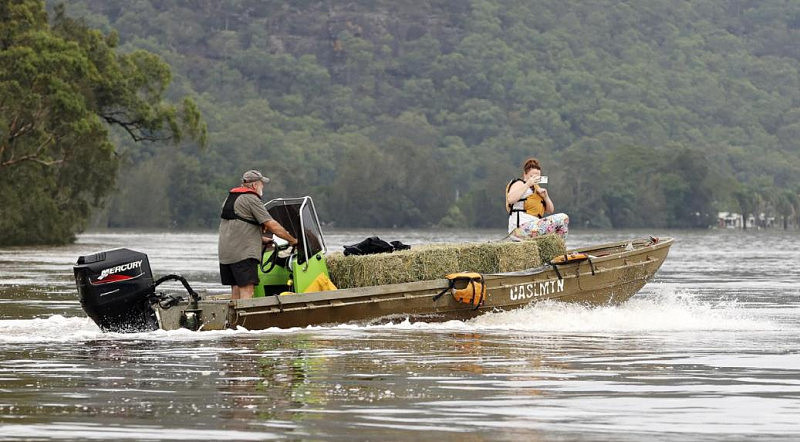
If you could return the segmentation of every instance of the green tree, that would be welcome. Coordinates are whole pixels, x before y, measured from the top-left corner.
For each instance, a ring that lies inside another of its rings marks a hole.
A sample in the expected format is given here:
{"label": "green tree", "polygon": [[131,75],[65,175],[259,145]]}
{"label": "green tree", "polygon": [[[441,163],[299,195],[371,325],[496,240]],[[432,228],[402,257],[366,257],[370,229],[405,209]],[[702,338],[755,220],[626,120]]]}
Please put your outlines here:
{"label": "green tree", "polygon": [[73,239],[75,233],[84,227],[93,207],[100,205],[102,198],[113,190],[119,160],[108,133],[109,125],[121,128],[135,141],[179,141],[186,133],[203,143],[205,127],[193,102],[187,98],[179,108],[162,102],[171,75],[168,66],[155,55],[141,51],[121,55],[114,52],[119,37],[113,32],[105,35],[65,16],[61,7],[56,10],[53,26],[49,25],[43,2],[34,0],[15,0],[0,3],[0,204],[4,214],[0,219],[0,244],[64,243]]}
{"label": "green tree", "polygon": [[689,227],[706,227],[712,222],[709,209],[712,196],[712,190],[709,186],[707,181],[709,170],[708,163],[700,152],[686,148],[682,148],[675,153],[671,161],[666,163],[666,169],[660,172],[664,179],[662,183],[662,190],[667,200],[666,217],[668,226],[684,228]]}

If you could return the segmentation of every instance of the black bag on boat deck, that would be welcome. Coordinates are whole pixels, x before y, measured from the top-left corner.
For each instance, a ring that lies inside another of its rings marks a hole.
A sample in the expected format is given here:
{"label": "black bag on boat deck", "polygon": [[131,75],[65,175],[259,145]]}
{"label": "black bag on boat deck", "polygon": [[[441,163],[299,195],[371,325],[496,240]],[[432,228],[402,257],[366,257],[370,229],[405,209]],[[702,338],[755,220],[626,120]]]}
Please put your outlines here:
{"label": "black bag on boat deck", "polygon": [[363,255],[392,252],[394,249],[392,245],[385,241],[384,241],[377,237],[370,237],[354,245],[344,245],[344,256],[353,255]]}
{"label": "black bag on boat deck", "polygon": [[394,250],[394,251],[403,250],[407,250],[411,248],[411,246],[405,244],[400,241],[392,241],[389,243],[393,246]]}

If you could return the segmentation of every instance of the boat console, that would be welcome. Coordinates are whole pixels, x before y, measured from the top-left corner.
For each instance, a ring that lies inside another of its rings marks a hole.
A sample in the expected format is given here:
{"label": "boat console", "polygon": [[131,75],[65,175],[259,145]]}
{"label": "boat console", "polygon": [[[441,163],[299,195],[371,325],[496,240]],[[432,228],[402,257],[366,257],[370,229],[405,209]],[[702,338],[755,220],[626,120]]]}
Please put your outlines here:
{"label": "boat console", "polygon": [[272,217],[298,239],[298,246],[290,250],[280,238],[275,238],[275,246],[264,251],[259,269],[259,282],[254,291],[254,297],[259,297],[289,293],[303,293],[309,291],[318,291],[322,285],[330,282],[325,255],[327,250],[314,204],[309,196],[298,198],[280,198],[269,201],[265,206]]}

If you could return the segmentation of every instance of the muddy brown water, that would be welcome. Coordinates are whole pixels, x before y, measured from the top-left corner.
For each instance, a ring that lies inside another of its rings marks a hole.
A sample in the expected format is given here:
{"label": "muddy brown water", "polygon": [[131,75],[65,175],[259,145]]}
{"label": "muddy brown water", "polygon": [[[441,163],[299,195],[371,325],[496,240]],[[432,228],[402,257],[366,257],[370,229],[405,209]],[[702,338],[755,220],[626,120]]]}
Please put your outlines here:
{"label": "muddy brown water", "polygon": [[[622,306],[592,308],[554,303],[537,304],[514,312],[491,313],[467,322],[411,323],[401,320],[378,326],[345,325],[284,330],[204,332],[156,332],[127,335],[103,333],[81,312],[70,269],[79,254],[126,246],[148,253],[155,276],[179,272],[200,290],[218,291],[215,233],[112,232],[81,234],[76,244],[61,248],[0,248],[0,439],[235,440],[293,439],[304,440],[796,440],[800,430],[800,232],[711,230],[707,231],[573,231],[567,245],[573,247],[654,234],[678,239],[655,280]],[[330,231],[326,237],[331,251],[376,234],[385,239],[417,244],[433,241],[494,240],[503,236],[499,231]]]}

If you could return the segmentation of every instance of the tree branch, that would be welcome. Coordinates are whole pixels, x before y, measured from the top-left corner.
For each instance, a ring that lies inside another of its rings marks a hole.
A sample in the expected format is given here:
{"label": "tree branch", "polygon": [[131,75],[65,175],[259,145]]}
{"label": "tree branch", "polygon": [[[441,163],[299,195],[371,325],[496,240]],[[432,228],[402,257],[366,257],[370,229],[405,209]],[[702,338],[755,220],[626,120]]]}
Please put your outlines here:
{"label": "tree branch", "polygon": [[[33,153],[16,158],[13,157],[13,153],[10,159],[0,163],[0,168],[6,167],[26,161],[31,161],[48,167],[54,165],[63,163],[64,159],[47,161],[40,158],[39,157],[46,146],[54,141],[53,135],[51,136],[41,143]],[[7,147],[5,144],[0,152],[1,153]]]}
{"label": "tree branch", "polygon": [[117,114],[121,114],[121,111],[109,114],[103,114],[102,117],[107,123],[119,125],[121,127],[130,135],[135,142],[144,141],[162,141],[172,139],[169,137],[165,137],[149,136],[143,135],[139,126],[144,122],[140,120],[134,121],[123,121],[112,115]]}
{"label": "tree branch", "polygon": [[28,155],[16,159],[12,159],[8,161],[0,163],[0,168],[9,166],[26,161],[30,161],[49,167],[55,165],[64,163],[64,159],[47,161],[37,158],[33,155]]}

